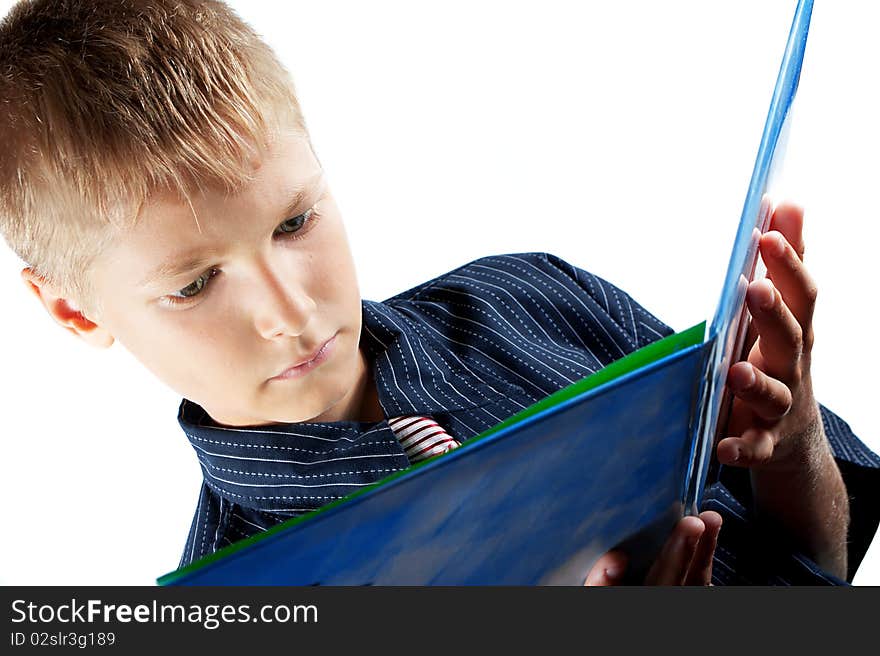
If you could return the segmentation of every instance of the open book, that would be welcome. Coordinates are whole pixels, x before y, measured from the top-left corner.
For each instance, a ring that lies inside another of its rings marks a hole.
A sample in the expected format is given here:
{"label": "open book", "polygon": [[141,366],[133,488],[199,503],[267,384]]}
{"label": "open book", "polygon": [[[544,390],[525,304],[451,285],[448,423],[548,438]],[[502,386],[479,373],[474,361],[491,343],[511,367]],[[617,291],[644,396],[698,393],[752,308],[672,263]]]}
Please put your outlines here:
{"label": "open book", "polygon": [[730,407],[725,382],[730,365],[740,358],[749,320],[744,298],[749,280],[762,274],[758,256],[758,238],[767,228],[772,207],[767,190],[782,157],[790,109],[797,89],[812,10],[812,0],[799,0],[788,40],[714,318],[640,349],[528,407],[448,453],[417,464],[306,515],[289,520],[159,578],[158,585],[315,585],[579,584],[598,557],[613,547],[626,544],[632,567],[653,559],[677,519],[698,509],[710,475],[710,464],[718,436],[723,430]]}

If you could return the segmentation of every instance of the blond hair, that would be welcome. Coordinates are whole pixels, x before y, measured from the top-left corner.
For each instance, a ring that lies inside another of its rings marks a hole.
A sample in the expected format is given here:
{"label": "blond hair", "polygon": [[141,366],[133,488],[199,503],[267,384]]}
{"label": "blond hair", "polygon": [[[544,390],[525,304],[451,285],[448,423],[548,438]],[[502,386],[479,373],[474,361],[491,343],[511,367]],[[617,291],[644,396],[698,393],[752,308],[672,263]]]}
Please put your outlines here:
{"label": "blond hair", "polygon": [[307,133],[290,75],[259,35],[224,4],[216,0],[24,0],[12,8],[0,26],[0,231],[16,254],[58,292],[97,312],[101,301],[94,298],[87,272],[94,257],[107,245],[114,227],[122,229],[133,224],[142,203],[152,194],[169,191],[184,199],[195,190],[220,189],[233,194],[252,179],[251,156],[262,151],[284,125]]}

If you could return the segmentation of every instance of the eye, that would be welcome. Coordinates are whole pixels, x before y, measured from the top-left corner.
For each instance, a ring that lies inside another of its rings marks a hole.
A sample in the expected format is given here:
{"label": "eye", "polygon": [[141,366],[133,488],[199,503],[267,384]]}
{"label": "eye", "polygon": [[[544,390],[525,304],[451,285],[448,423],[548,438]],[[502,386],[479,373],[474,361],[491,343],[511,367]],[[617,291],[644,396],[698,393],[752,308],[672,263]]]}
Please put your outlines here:
{"label": "eye", "polygon": [[199,295],[207,287],[209,280],[220,272],[216,269],[210,269],[198,277],[193,282],[174,293],[165,297],[172,303],[186,302],[185,301]]}
{"label": "eye", "polygon": [[[312,207],[301,214],[285,221],[278,225],[273,235],[282,237],[284,239],[296,240],[301,239],[308,235],[320,219],[321,215]],[[162,297],[161,302],[167,305],[174,305],[186,303],[203,293],[205,289],[209,287],[211,279],[220,273],[219,269],[213,268],[202,274],[188,285],[171,294]]]}
{"label": "eye", "polygon": [[275,233],[277,235],[285,236],[297,233],[302,231],[302,227],[307,223],[311,223],[310,219],[315,208],[310,208],[305,212],[295,217],[289,219],[281,223],[278,227]]}

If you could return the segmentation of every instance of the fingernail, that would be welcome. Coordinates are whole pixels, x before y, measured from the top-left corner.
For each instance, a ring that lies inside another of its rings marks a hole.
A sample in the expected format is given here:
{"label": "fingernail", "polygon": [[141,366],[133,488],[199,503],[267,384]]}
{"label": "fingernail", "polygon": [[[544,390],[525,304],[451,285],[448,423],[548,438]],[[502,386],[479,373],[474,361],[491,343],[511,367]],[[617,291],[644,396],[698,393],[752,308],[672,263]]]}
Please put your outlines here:
{"label": "fingernail", "polygon": [[612,566],[605,569],[604,573],[606,578],[610,580],[617,579],[621,576],[622,572],[620,568]]}
{"label": "fingernail", "polygon": [[777,234],[772,236],[772,245],[771,254],[776,257],[781,257],[785,252],[785,242],[784,238],[781,234]]}

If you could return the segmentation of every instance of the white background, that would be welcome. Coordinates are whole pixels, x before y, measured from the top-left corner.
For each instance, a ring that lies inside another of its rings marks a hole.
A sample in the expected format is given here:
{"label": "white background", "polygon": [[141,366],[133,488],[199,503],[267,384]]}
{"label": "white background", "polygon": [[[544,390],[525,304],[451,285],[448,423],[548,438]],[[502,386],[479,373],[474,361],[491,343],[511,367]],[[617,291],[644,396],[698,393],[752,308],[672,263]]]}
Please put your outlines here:
{"label": "white background", "polygon": [[[365,298],[378,301],[485,254],[547,250],[614,282],[677,330],[712,316],[795,4],[793,0],[638,2],[368,2],[249,2],[232,3],[273,46],[293,73],[316,148],[347,223]],[[175,421],[179,399],[117,346],[107,351],[92,350],[52,323],[18,278],[19,262],[7,249],[0,249],[0,296],[3,306],[0,394],[4,417],[0,463],[0,496],[3,500],[0,584],[146,584],[176,567],[194,512],[201,475],[195,455]],[[877,65],[880,60],[879,3],[838,0],[816,4],[785,169],[787,195],[806,206],[807,262],[820,287],[814,360],[815,393],[877,451],[880,439],[873,413],[879,360],[874,344],[878,212],[875,195],[880,147]],[[854,582],[880,585],[880,546],[876,541]],[[0,0],[3,15],[12,3]]]}

